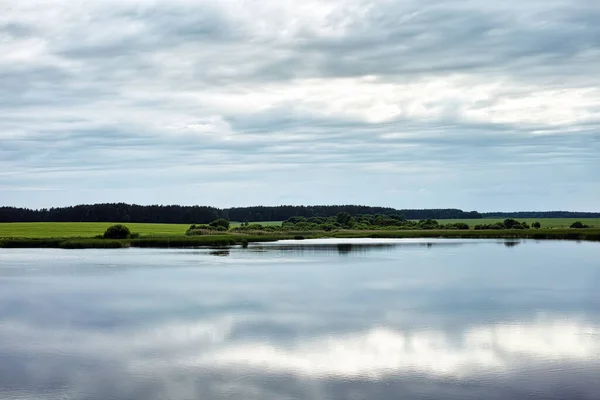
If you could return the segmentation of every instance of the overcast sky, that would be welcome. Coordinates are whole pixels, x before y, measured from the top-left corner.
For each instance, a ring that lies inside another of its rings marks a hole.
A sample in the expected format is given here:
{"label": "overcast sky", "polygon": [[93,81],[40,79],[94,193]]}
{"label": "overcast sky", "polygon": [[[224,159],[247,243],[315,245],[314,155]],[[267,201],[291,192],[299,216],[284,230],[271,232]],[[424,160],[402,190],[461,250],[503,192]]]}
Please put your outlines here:
{"label": "overcast sky", "polygon": [[600,211],[600,2],[596,0],[469,0],[459,1],[395,0],[69,1],[0,1],[0,205],[43,207],[119,201],[143,204],[195,204],[219,206],[299,204],[363,204],[411,208],[454,207],[471,210],[563,210]]}

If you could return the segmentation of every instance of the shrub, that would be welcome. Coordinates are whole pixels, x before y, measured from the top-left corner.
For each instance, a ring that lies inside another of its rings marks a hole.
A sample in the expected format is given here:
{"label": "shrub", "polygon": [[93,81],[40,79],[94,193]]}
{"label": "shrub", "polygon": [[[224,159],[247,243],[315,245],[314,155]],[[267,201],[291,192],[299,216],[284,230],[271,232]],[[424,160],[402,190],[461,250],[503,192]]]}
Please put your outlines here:
{"label": "shrub", "polygon": [[541,226],[540,222],[535,221],[537,222],[532,223],[532,227],[535,229],[540,229],[541,227]]}
{"label": "shrub", "polygon": [[124,225],[119,224],[111,226],[104,232],[103,238],[108,239],[124,239],[130,236],[131,234],[130,230]]}
{"label": "shrub", "polygon": [[460,223],[448,224],[444,225],[443,228],[446,229],[469,230],[469,226],[468,224],[459,222]]}
{"label": "shrub", "polygon": [[477,230],[496,230],[505,229],[505,228],[504,224],[500,223],[497,223],[493,224],[481,224],[475,225],[474,229]]}
{"label": "shrub", "polygon": [[577,221],[572,224],[571,224],[570,228],[581,229],[585,228],[589,228],[590,226],[584,224],[580,221]]}
{"label": "shrub", "polygon": [[218,218],[220,219],[215,220],[210,223],[210,226],[215,228],[222,227],[224,227],[226,231],[227,230],[229,229],[230,223],[229,221],[223,218]]}
{"label": "shrub", "polygon": [[321,226],[324,231],[329,232],[335,229],[335,226],[332,224],[323,224]]}

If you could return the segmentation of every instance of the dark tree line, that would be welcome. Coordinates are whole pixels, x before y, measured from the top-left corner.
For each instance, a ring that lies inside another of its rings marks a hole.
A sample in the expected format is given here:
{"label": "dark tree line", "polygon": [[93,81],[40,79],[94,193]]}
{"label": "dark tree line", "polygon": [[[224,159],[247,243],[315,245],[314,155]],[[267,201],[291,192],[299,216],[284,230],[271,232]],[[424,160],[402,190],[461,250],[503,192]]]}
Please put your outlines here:
{"label": "dark tree line", "polygon": [[385,207],[373,207],[356,205],[278,206],[267,206],[241,207],[222,209],[204,206],[154,205],[145,206],[120,203],[97,204],[35,210],[31,209],[10,207],[0,207],[0,222],[136,222],[159,223],[197,223],[204,224],[222,218],[233,221],[246,221],[250,222],[265,221],[284,221],[296,216],[309,218],[314,217],[321,217],[326,218],[336,216],[340,213],[347,213],[352,216],[372,214],[391,215],[400,215],[407,219],[448,219],[481,218],[480,214],[475,211],[467,212],[457,209],[396,209]]}
{"label": "dark tree line", "polygon": [[292,217],[303,217],[307,218],[316,217],[332,217],[336,216],[340,213],[347,213],[352,216],[380,214],[385,215],[401,215],[407,219],[442,219],[481,218],[480,214],[475,211],[467,212],[457,209],[397,209],[386,207],[375,207],[356,205],[318,205],[314,206],[278,206],[272,207],[264,206],[233,208],[223,210],[223,217],[227,218],[233,221],[247,221],[251,222],[262,221],[284,221]]}
{"label": "dark tree line", "polygon": [[203,224],[222,218],[233,221],[285,221],[292,217],[303,217],[307,218],[318,217],[326,218],[336,216],[340,213],[347,213],[354,217],[362,215],[397,215],[409,220],[477,219],[485,217],[506,218],[587,218],[600,217],[600,213],[584,213],[557,211],[545,212],[487,213],[482,214],[475,211],[465,211],[458,209],[397,209],[386,207],[373,207],[357,205],[270,206],[239,207],[222,209],[204,206],[154,205],[147,206],[121,203],[106,203],[34,210],[32,209],[9,207],[0,207],[0,222],[129,222]]}
{"label": "dark tree line", "polygon": [[522,211],[520,212],[495,212],[481,213],[483,218],[520,218],[524,219],[537,218],[600,218],[600,212],[581,212],[559,211]]}
{"label": "dark tree line", "polygon": [[193,221],[213,221],[221,216],[221,210],[213,207],[199,206],[155,205],[145,206],[120,203],[81,205],[66,207],[34,210],[21,208],[5,207],[0,207],[0,222],[135,222],[158,223],[189,223]]}

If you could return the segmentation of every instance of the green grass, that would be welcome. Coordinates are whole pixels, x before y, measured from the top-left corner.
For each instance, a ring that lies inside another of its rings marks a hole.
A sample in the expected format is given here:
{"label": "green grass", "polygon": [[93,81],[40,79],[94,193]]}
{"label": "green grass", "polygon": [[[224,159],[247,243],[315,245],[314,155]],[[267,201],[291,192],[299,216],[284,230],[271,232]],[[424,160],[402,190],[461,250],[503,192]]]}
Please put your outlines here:
{"label": "green grass", "polygon": [[[580,221],[591,227],[600,228],[600,218],[525,218],[527,219],[514,218],[519,221],[525,221],[530,225],[534,222],[540,222],[542,228],[569,228],[572,223],[576,221]],[[441,224],[445,224],[463,222],[468,224],[472,229],[475,225],[482,224],[491,224],[504,221],[505,218],[484,218],[482,219],[441,219],[437,221]]]}
{"label": "green grass", "polygon": [[[0,237],[44,238],[52,237],[56,238],[87,237],[92,237],[103,234],[107,228],[116,223],[104,222],[39,222],[34,223],[0,223]],[[137,232],[144,236],[183,236],[188,228],[190,224],[161,224],[139,223],[123,223],[133,232]]]}
{"label": "green grass", "polygon": [[[39,238],[71,238],[75,237],[88,238],[103,234],[108,227],[118,223],[104,222],[46,222],[20,223],[0,223],[0,238],[4,237]],[[183,236],[191,224],[166,224],[144,223],[121,223],[128,227],[132,232],[136,232],[145,237]],[[281,222],[275,221],[271,222],[257,222],[263,225],[281,225]],[[231,227],[239,226],[241,222],[232,222]]]}

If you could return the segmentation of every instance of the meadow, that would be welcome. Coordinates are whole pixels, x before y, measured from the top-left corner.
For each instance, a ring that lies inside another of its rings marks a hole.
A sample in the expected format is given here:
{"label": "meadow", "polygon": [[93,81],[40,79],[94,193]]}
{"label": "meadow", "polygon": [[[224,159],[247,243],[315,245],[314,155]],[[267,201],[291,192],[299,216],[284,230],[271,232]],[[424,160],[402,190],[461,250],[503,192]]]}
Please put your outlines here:
{"label": "meadow", "polygon": [[[87,238],[102,235],[107,228],[116,223],[106,222],[40,222],[24,223],[18,222],[16,223],[0,223],[0,237],[42,238],[65,238],[78,237]],[[141,236],[184,236],[189,224],[163,224],[141,223],[123,223],[133,232],[140,233]]]}
{"label": "meadow", "polygon": [[[103,234],[106,229],[110,226],[119,223],[103,222],[17,222],[15,223],[0,223],[0,238],[20,237],[23,238],[70,238],[75,237],[88,238]],[[191,224],[168,224],[146,223],[122,223],[132,231],[146,237],[184,236],[186,231]],[[281,225],[280,221],[258,222],[263,225]],[[231,227],[241,226],[241,222],[231,222]]]}

